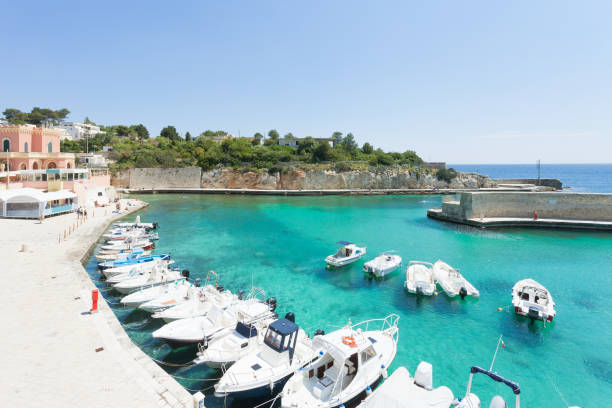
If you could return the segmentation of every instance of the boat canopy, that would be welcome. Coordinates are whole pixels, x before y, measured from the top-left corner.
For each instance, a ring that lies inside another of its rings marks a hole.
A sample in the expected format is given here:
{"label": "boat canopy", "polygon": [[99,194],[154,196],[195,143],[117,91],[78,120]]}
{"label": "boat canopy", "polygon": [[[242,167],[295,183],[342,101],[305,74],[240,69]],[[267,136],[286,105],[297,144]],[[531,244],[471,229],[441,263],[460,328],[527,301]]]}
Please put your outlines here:
{"label": "boat canopy", "polygon": [[338,241],[337,244],[344,245],[349,245],[353,243],[346,241],[345,241]]}
{"label": "boat canopy", "polygon": [[[372,344],[371,340],[349,328],[345,328],[320,336],[315,336],[313,340],[313,347],[323,350],[331,355],[334,360],[340,361],[344,361],[349,358],[354,354],[362,351]],[[351,346],[342,341],[347,337],[351,337],[354,341],[355,346]]]}
{"label": "boat canopy", "polygon": [[257,335],[257,329],[251,324],[246,324],[242,322],[238,322],[235,329],[237,333],[246,338],[250,338],[258,336]]}

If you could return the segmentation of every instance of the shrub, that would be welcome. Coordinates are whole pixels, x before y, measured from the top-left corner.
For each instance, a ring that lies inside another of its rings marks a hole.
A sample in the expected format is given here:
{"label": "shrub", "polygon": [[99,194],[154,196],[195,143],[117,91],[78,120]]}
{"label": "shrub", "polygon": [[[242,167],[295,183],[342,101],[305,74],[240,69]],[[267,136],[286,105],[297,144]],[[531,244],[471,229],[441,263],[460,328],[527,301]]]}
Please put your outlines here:
{"label": "shrub", "polygon": [[437,179],[441,181],[445,181],[448,183],[450,183],[452,179],[457,177],[457,173],[456,172],[453,168],[448,168],[450,169],[439,169],[436,175]]}

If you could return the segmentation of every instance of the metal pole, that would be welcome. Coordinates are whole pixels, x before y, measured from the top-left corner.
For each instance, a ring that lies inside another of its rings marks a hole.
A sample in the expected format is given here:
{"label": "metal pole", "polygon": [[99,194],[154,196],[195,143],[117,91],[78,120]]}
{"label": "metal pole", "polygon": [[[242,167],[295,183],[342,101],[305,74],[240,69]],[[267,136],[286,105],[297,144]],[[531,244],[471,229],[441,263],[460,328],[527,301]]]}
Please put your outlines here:
{"label": "metal pole", "polygon": [[499,347],[500,344],[502,340],[502,335],[500,335],[500,337],[498,341],[497,345],[493,358],[489,371],[493,371],[492,370],[494,363]]}

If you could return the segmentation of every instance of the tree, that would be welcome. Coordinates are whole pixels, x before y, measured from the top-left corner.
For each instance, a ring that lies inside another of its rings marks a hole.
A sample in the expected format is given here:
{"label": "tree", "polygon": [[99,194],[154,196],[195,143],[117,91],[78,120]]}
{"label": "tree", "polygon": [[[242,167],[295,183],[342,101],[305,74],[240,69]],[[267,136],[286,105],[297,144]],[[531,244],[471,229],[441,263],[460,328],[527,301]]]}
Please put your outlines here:
{"label": "tree", "polygon": [[333,133],[331,137],[333,146],[334,147],[336,147],[342,140],[342,132],[336,131],[334,132]]}
{"label": "tree", "polygon": [[89,119],[90,118],[86,116],[83,123],[91,125],[96,125],[94,122]]}
{"label": "tree", "polygon": [[289,132],[284,135],[285,140],[286,139],[295,139],[295,136],[290,132]]}
{"label": "tree", "polygon": [[351,154],[355,153],[358,147],[357,143],[355,141],[354,137],[352,133],[348,133],[342,140],[341,145],[342,149],[346,152]]}
{"label": "tree", "polygon": [[277,130],[273,129],[268,132],[268,137],[275,142],[277,142],[278,141],[280,136]]}
{"label": "tree", "polygon": [[372,154],[374,150],[373,146],[366,142],[362,147],[362,149],[361,149],[364,154]]}
{"label": "tree", "polygon": [[160,131],[160,136],[165,137],[170,140],[175,141],[179,140],[181,139],[175,127],[173,126],[168,126],[164,128],[163,128],[161,132]]}
{"label": "tree", "polygon": [[64,108],[57,111],[45,108],[34,107],[30,113],[22,112],[18,109],[10,108],[6,109],[3,113],[6,120],[11,124],[31,124],[39,126],[43,125],[47,126],[51,124],[57,125],[64,119],[65,119],[70,112],[68,109]]}
{"label": "tree", "polygon": [[24,124],[26,123],[27,115],[29,114],[20,111],[19,109],[9,108],[7,108],[3,113],[4,118],[11,124]]}
{"label": "tree", "polygon": [[130,132],[130,128],[124,125],[115,125],[112,127],[115,134],[120,137],[124,137],[129,136]]}
{"label": "tree", "polygon": [[259,146],[264,137],[261,133],[258,132],[254,134],[252,144],[255,146]]}
{"label": "tree", "polygon": [[185,140],[187,141],[191,141],[192,139],[191,134],[187,131],[185,135]]}
{"label": "tree", "polygon": [[136,133],[137,134],[137,138],[142,141],[149,138],[149,132],[147,128],[142,124],[137,124],[139,125],[132,125],[130,128],[131,131]]}
{"label": "tree", "polygon": [[300,155],[304,153],[311,153],[313,152],[316,145],[316,143],[313,137],[309,136],[308,136],[299,142],[297,151]]}
{"label": "tree", "polygon": [[331,156],[331,149],[329,145],[326,141],[323,141],[318,143],[313,152],[313,161],[317,162],[328,161],[330,160]]}

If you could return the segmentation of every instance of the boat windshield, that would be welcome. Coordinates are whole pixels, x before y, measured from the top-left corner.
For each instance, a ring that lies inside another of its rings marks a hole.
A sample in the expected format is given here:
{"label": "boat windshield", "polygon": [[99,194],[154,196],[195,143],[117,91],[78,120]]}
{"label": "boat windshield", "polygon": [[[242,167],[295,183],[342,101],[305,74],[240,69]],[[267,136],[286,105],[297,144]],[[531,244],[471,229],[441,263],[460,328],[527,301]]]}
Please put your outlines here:
{"label": "boat windshield", "polygon": [[285,336],[271,329],[268,329],[264,342],[270,347],[275,350],[279,352],[286,350],[288,346],[288,339],[283,342],[285,340]]}

